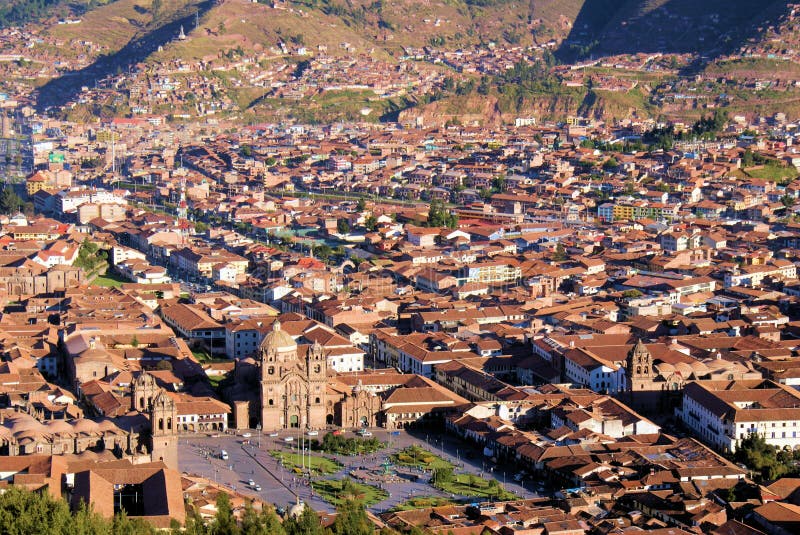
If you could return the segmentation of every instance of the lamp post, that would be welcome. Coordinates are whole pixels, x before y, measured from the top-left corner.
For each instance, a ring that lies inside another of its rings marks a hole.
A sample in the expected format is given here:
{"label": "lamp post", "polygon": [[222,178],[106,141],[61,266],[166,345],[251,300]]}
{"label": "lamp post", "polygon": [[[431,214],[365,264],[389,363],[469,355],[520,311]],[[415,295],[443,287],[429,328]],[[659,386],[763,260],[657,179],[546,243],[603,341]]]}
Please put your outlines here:
{"label": "lamp post", "polygon": [[257,445],[260,450],[261,435],[262,427],[260,423],[258,423],[256,427],[256,428],[258,432],[258,440]]}

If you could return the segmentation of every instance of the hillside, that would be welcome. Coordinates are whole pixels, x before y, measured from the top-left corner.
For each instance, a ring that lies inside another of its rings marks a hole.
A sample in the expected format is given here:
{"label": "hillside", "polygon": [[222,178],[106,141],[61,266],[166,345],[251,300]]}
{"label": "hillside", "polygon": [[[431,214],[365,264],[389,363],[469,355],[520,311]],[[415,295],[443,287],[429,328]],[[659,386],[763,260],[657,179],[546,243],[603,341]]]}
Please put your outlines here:
{"label": "hillside", "polygon": [[535,4],[543,4],[538,10],[552,12],[563,5],[569,19],[577,4],[581,4],[568,32],[558,51],[559,57],[566,61],[601,55],[628,53],[691,53],[712,57],[735,51],[750,39],[761,34],[761,29],[788,11],[786,2],[775,0],[756,2],[749,0],[622,0],[586,0],[579,2],[556,0],[541,0]]}
{"label": "hillside", "polygon": [[[509,121],[520,115],[559,119],[574,113],[606,119],[634,117],[690,117],[702,115],[707,106],[725,106],[736,112],[756,112],[797,105],[798,95],[792,85],[800,64],[792,51],[800,49],[800,27],[784,2],[732,0],[688,0],[287,0],[114,0],[90,0],[79,24],[47,24],[44,34],[66,45],[59,53],[67,58],[88,35],[98,48],[87,63],[44,84],[37,93],[40,108],[73,100],[82,88],[119,73],[142,69],[169,73],[184,82],[203,85],[211,81],[226,113],[244,113],[247,119],[266,118],[311,121],[422,117],[426,123]],[[185,115],[203,111],[192,95],[172,96],[162,103],[137,100],[136,107],[167,114],[177,105]],[[616,58],[581,70],[555,65],[550,49],[564,63],[612,55]],[[502,73],[514,64],[535,62],[538,57],[547,65],[524,74],[527,78]],[[106,113],[128,113],[134,102],[112,102]],[[778,80],[782,85],[766,83],[771,92],[754,94],[752,87],[765,88],[762,79]],[[59,0],[18,0],[22,2],[54,2]],[[145,75],[137,84],[153,84]],[[394,80],[388,87],[381,87],[388,77]],[[704,82],[692,81],[699,72]]]}
{"label": "hillside", "polygon": [[81,2],[73,0],[4,0],[0,6],[0,28],[23,25],[27,23],[41,21],[51,18],[76,16],[102,5],[112,2],[114,0],[85,0]]}

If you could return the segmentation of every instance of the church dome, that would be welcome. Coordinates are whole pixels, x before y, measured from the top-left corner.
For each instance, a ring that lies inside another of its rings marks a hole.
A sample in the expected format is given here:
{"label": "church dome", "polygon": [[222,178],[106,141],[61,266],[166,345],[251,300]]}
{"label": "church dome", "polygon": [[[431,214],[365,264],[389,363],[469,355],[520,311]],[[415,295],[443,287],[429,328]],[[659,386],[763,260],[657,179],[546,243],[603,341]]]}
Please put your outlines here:
{"label": "church dome", "polygon": [[272,331],[266,335],[260,346],[261,350],[267,352],[283,352],[295,350],[297,349],[297,344],[290,335],[281,329],[280,323],[277,319],[272,326]]}

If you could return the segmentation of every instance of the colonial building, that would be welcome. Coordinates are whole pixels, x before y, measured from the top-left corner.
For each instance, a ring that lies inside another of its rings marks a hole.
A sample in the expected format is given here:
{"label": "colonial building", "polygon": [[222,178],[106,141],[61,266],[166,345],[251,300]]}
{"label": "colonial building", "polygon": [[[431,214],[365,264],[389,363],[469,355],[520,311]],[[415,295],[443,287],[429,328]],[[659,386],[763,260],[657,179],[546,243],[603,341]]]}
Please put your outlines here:
{"label": "colonial building", "polygon": [[653,359],[651,353],[647,348],[640,338],[633,348],[629,351],[626,361],[626,386],[628,391],[635,392],[643,390],[653,390],[652,386],[655,374],[653,368]]}
{"label": "colonial building", "polygon": [[304,355],[299,355],[298,346],[292,337],[281,329],[280,321],[275,321],[271,332],[266,335],[260,346],[260,380],[261,422],[263,430],[272,430],[294,428],[312,429],[325,427],[326,421],[327,359],[319,342],[307,347]]}
{"label": "colonial building", "polygon": [[800,447],[800,394],[795,389],[766,380],[744,381],[709,381],[688,383],[683,391],[683,406],[678,415],[684,424],[702,441],[712,447],[724,452],[734,452],[740,442],[753,434],[759,434],[768,444],[781,449],[794,450]]}

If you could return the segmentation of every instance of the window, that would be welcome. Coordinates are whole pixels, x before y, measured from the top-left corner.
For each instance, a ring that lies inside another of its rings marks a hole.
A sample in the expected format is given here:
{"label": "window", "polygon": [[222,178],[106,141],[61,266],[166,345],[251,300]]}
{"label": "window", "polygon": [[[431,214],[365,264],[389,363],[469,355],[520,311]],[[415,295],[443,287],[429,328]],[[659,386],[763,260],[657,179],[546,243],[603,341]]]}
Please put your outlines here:
{"label": "window", "polygon": [[268,403],[271,407],[272,406],[274,405],[274,401],[271,397],[268,401]]}

